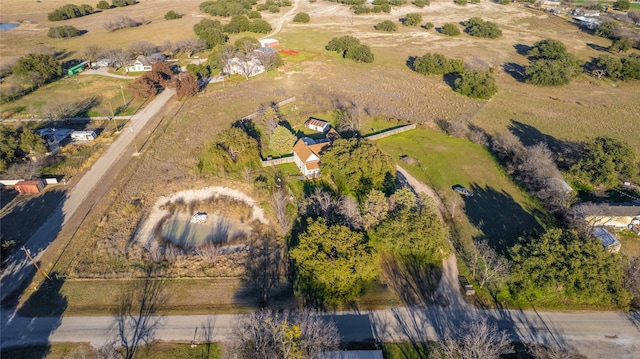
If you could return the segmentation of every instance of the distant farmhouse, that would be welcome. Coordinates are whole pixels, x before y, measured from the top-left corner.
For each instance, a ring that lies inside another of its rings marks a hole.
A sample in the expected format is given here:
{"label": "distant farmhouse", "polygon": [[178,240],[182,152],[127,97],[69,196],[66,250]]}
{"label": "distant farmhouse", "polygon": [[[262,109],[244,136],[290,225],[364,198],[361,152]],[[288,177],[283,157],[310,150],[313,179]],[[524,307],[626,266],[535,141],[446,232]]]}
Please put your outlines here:
{"label": "distant farmhouse", "polygon": [[261,63],[256,57],[252,57],[248,59],[242,59],[235,57],[227,61],[224,67],[223,72],[227,74],[235,74],[242,75],[248,77],[252,77],[264,72],[265,72],[265,67]]}
{"label": "distant farmhouse", "polygon": [[145,72],[150,71],[152,70],[152,66],[150,60],[146,57],[142,55],[139,55],[136,59],[132,66],[127,66],[126,69],[127,72]]}
{"label": "distant farmhouse", "polygon": [[596,204],[590,207],[585,215],[585,220],[591,225],[595,227],[602,226],[612,227],[621,229],[626,228],[630,228],[635,225],[640,224],[640,205],[620,205],[605,203],[601,204]]}

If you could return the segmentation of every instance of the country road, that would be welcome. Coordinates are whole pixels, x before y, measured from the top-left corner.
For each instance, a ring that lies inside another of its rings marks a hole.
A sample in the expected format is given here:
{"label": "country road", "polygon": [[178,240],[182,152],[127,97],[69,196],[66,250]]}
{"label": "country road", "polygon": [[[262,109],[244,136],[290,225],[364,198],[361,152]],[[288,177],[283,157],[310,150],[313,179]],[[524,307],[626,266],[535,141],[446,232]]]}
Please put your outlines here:
{"label": "country road", "polygon": [[[75,183],[69,183],[73,188],[68,191],[67,195],[33,236],[26,242],[25,246],[37,262],[48,246],[55,238],[65,224],[76,214],[83,216],[87,213],[77,213],[80,206],[88,199],[98,182],[109,173],[109,169],[125,154],[126,149],[130,147],[135,137],[142,130],[149,120],[155,116],[175,94],[174,90],[166,89],[154,99],[138,114],[134,115],[115,141],[109,147],[105,152],[83,176]],[[7,266],[0,280],[0,299],[4,300],[7,296],[20,289],[24,282],[31,279],[34,270],[27,257],[23,251],[16,251],[7,261]],[[93,204],[85,210],[90,211]]]}
{"label": "country road", "polygon": [[[477,310],[469,308],[462,310],[434,306],[426,308],[399,308],[379,311],[330,313],[324,315],[336,322],[343,341],[423,342],[441,339],[445,333],[459,327],[466,321],[484,318],[508,332],[514,340],[576,349],[589,358],[636,358],[640,348],[639,318],[612,312],[576,312],[572,313],[505,310]],[[115,339],[114,318],[106,316],[94,317],[32,318],[14,317],[11,312],[3,310],[0,314],[2,327],[1,348],[59,342],[85,342],[97,347]],[[204,326],[212,328],[212,341],[226,341],[230,339],[231,330],[240,315],[192,315],[156,317],[159,323],[155,336],[156,340],[189,342],[193,339],[198,327],[201,334]],[[202,337],[196,337],[197,341],[203,341]]]}

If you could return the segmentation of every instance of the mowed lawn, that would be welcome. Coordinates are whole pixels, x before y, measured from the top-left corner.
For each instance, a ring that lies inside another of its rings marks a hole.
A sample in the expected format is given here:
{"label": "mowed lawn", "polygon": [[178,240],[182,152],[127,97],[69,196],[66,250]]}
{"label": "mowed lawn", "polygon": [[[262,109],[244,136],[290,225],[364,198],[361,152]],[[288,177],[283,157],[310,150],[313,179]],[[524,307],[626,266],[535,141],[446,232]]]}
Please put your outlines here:
{"label": "mowed lawn", "polygon": [[[445,204],[453,218],[460,239],[466,241],[472,238],[487,239],[497,250],[504,250],[512,246],[518,237],[528,232],[543,230],[544,213],[536,202],[515,185],[486,149],[468,141],[452,137],[442,133],[422,128],[385,138],[377,141],[384,151],[395,159],[415,177],[434,188]],[[451,189],[455,185],[462,185],[474,192],[474,197],[462,197]],[[403,155],[418,160],[416,164],[408,164],[400,160]],[[460,209],[463,200],[464,210]]]}

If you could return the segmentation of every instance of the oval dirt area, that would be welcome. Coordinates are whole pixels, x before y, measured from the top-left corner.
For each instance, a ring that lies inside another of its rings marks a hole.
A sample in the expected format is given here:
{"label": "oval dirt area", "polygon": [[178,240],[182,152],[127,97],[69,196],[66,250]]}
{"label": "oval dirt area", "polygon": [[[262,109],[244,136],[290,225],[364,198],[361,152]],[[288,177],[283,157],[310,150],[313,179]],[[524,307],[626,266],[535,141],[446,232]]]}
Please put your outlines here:
{"label": "oval dirt area", "polygon": [[185,249],[198,247],[204,244],[213,243],[229,243],[237,239],[240,240],[247,237],[251,232],[251,228],[250,223],[246,223],[220,215],[208,215],[206,221],[202,223],[192,223],[190,214],[178,212],[168,218],[163,224],[161,230],[161,237],[177,246]]}

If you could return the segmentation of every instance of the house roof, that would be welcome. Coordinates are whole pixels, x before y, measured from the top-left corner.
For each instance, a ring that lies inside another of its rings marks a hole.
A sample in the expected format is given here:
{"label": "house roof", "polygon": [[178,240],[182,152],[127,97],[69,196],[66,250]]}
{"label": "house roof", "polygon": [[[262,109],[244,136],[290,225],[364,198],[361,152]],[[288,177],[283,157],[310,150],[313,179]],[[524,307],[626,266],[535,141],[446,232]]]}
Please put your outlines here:
{"label": "house roof", "polygon": [[302,162],[307,162],[312,155],[314,155],[320,158],[320,152],[331,143],[327,142],[319,143],[311,145],[307,145],[302,139],[299,139],[294,146],[293,150]]}
{"label": "house roof", "polygon": [[599,216],[614,216],[635,217],[640,216],[640,205],[616,204],[604,203],[602,204],[598,204],[594,206],[590,209],[589,214]]}
{"label": "house roof", "polygon": [[136,59],[136,61],[141,63],[144,66],[151,66],[151,64],[148,59],[144,56],[142,55],[138,55]]}
{"label": "house roof", "polygon": [[305,122],[305,125],[306,127],[315,126],[323,128],[328,125],[328,122],[318,119],[311,117]]}
{"label": "house roof", "polygon": [[593,229],[592,234],[598,239],[599,239],[605,248],[620,242],[608,231],[608,230],[603,227],[597,227]]}
{"label": "house roof", "polygon": [[332,128],[327,132],[326,137],[332,142],[338,139],[341,139],[341,137],[339,133],[333,128]]}

